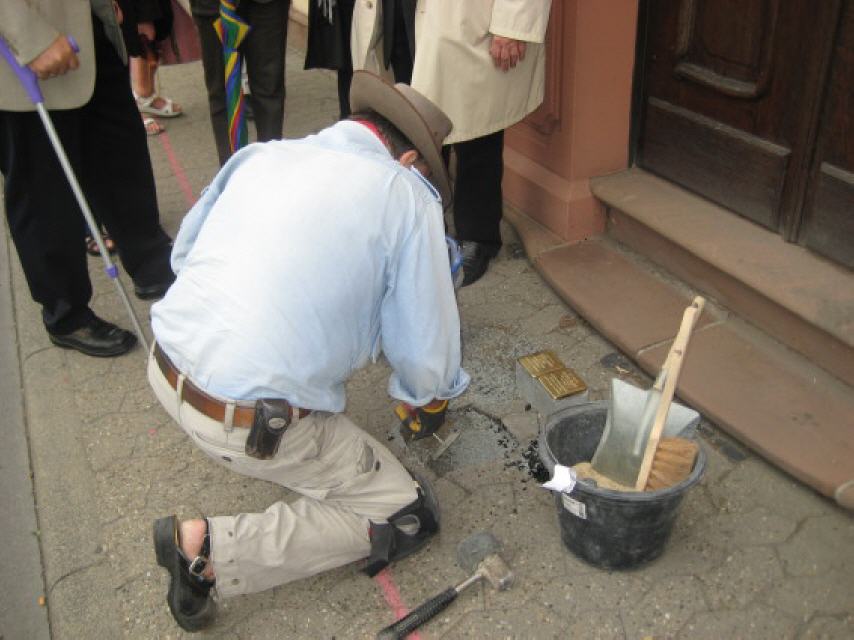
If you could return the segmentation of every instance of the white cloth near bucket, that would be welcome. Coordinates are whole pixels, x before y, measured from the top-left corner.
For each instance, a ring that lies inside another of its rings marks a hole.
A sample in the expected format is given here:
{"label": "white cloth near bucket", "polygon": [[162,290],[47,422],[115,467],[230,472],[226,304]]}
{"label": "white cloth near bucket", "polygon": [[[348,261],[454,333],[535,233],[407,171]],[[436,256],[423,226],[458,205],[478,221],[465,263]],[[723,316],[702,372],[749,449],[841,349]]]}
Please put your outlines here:
{"label": "white cloth near bucket", "polygon": [[571,493],[575,486],[577,481],[577,476],[574,469],[559,464],[555,464],[552,478],[540,486],[546,489],[563,493]]}

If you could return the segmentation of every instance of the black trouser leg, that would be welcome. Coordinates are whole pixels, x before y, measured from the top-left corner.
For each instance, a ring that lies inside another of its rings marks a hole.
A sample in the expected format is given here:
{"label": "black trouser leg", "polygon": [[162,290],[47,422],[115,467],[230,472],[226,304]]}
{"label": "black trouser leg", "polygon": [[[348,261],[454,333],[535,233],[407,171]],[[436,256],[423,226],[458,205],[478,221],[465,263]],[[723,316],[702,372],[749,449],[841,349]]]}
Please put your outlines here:
{"label": "black trouser leg", "polygon": [[485,136],[453,145],[456,156],[456,170],[454,208],[454,219],[457,239],[461,241],[472,241],[494,246],[496,250],[501,247],[500,224],[502,212],[503,142],[504,132],[502,130]]}
{"label": "black trouser leg", "polygon": [[113,238],[124,268],[138,286],[147,286],[168,281],[173,276],[169,262],[172,242],[160,225],[155,183],[145,131],[128,82],[128,70],[95,22],[97,71],[95,87],[91,100],[82,108],[80,144],[82,164],[78,176],[96,220],[103,224]]}
{"label": "black trouser leg", "polygon": [[290,0],[273,0],[266,3],[250,1],[241,3],[239,11],[253,27],[240,49],[244,53],[257,134],[257,141],[264,142],[283,138],[285,87],[285,58],[288,15]]}
{"label": "black trouser leg", "polygon": [[414,59],[413,58],[414,54],[411,50],[404,13],[405,9],[402,5],[398,5],[394,14],[393,41],[390,61],[395,78],[395,82],[400,83],[410,84],[413,70]]}
{"label": "black trouser leg", "polygon": [[[33,300],[41,305],[44,324],[52,333],[67,333],[84,325],[93,316],[88,306],[92,291],[87,268],[87,259],[82,241],[85,225],[84,220],[38,115],[34,112],[0,112],[0,168],[5,178],[4,198],[7,220]],[[52,120],[73,167],[80,168],[79,139],[81,112],[77,109],[51,113]]]}
{"label": "black trouser leg", "polygon": [[352,81],[353,69],[339,69],[337,72],[337,82],[339,105],[339,109],[340,119],[345,119],[351,115],[349,96],[350,88]]}
{"label": "black trouser leg", "polygon": [[351,35],[352,17],[354,9],[355,0],[339,0],[338,5],[341,24],[340,28],[342,61],[340,67],[337,71],[337,83],[340,119],[345,119],[351,114],[349,96],[353,73],[350,41]]}
{"label": "black trouser leg", "polygon": [[383,58],[386,68],[391,66],[396,83],[410,84],[413,68],[415,41],[414,34],[415,12],[416,5],[415,0],[382,0],[382,6]]}

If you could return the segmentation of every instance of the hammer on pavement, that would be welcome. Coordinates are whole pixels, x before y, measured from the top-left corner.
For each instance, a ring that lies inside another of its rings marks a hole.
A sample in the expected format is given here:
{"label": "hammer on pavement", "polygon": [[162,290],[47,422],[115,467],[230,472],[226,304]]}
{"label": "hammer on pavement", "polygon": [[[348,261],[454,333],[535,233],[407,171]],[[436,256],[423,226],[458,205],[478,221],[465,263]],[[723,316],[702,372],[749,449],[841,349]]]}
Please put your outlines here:
{"label": "hammer on pavement", "polygon": [[457,560],[459,565],[472,575],[458,585],[450,587],[439,594],[424,602],[404,617],[379,632],[375,640],[400,640],[447,607],[462,591],[482,578],[486,579],[495,589],[501,591],[510,587],[513,581],[513,573],[499,554],[502,545],[491,533],[483,531],[473,534],[462,541],[457,547]]}

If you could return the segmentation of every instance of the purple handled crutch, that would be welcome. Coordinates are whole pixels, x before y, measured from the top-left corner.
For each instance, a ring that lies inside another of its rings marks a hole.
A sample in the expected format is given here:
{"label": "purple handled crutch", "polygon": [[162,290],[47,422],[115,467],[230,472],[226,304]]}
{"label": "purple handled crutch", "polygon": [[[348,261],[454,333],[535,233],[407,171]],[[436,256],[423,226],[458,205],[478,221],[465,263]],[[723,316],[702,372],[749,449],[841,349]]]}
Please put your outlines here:
{"label": "purple handled crutch", "polygon": [[[44,127],[85,219],[91,235],[95,239],[104,263],[104,270],[116,286],[133,324],[136,333],[141,343],[148,353],[148,343],[139,321],[133,309],[123,286],[118,277],[118,268],[112,261],[101,234],[78,182],[59,138],[44,104],[44,100],[35,73],[27,67],[19,64],[4,39],[0,36],[0,53],[11,66],[34,105],[43,123]],[[79,52],[79,47],[72,37],[68,36],[68,40],[75,52]]]}

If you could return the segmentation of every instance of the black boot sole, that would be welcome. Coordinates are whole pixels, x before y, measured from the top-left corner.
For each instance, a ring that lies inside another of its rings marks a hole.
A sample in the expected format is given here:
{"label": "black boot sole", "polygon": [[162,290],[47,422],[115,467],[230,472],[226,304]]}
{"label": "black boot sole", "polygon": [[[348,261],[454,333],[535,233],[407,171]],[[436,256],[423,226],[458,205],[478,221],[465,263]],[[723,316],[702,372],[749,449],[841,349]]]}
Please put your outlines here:
{"label": "black boot sole", "polygon": [[139,299],[144,301],[155,300],[163,298],[168,290],[172,283],[164,285],[155,285],[148,287],[135,287],[134,290],[135,296]]}
{"label": "black boot sole", "polygon": [[210,626],[214,621],[216,613],[216,604],[208,595],[201,609],[193,614],[189,615],[181,611],[178,595],[178,590],[182,588],[191,589],[190,586],[182,586],[184,568],[180,564],[177,554],[176,528],[178,524],[176,516],[170,516],[155,520],[153,527],[153,538],[157,563],[170,572],[170,583],[167,598],[168,605],[174,619],[182,629],[191,632],[200,631]]}

